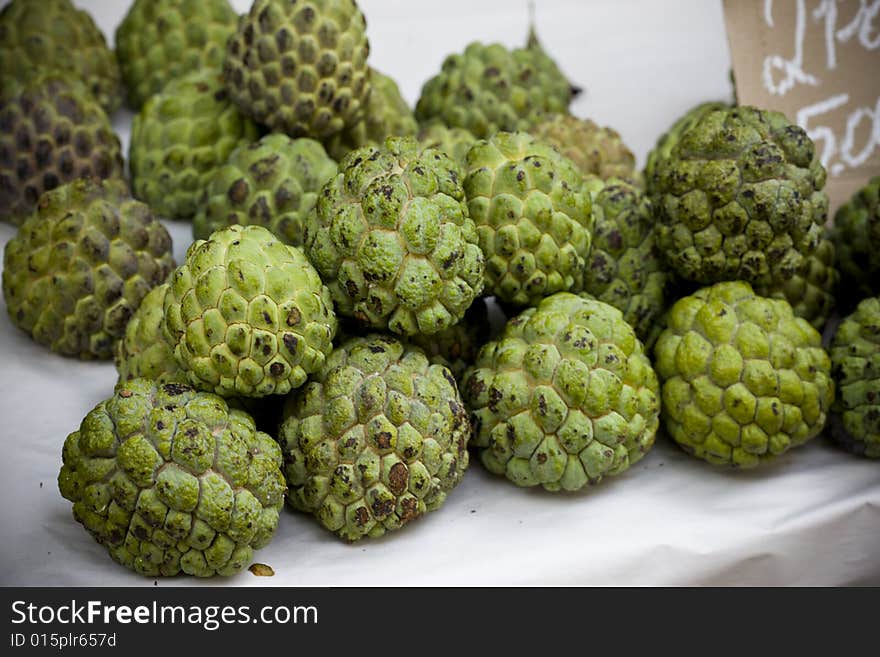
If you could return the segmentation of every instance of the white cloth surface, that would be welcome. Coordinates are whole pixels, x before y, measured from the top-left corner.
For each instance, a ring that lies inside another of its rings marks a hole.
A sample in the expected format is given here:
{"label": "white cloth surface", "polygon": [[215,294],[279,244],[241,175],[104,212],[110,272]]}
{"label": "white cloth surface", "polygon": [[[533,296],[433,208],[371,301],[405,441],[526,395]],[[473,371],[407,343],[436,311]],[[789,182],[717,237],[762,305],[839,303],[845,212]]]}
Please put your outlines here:
{"label": "white cloth surface", "polygon": [[[275,540],[254,558],[273,567],[275,577],[255,577],[246,571],[230,579],[206,581],[178,578],[157,584],[194,585],[813,585],[880,584],[880,463],[852,457],[822,437],[783,456],[778,463],[754,472],[723,472],[691,458],[661,437],[652,452],[630,471],[579,494],[557,495],[519,488],[490,475],[475,462],[441,509],[382,539],[345,545],[306,516],[285,509]],[[116,377],[112,363],[79,362],[56,355],[35,344],[8,321],[3,303],[0,316],[0,585],[154,585],[112,563],[104,550],[72,518],[70,505],[56,489],[63,441],[93,406],[111,394]],[[729,58],[719,3],[702,0],[537,1],[538,34],[568,76],[588,90],[572,107],[574,113],[618,128],[641,162],[656,139],[681,112],[701,100],[730,97]],[[436,71],[444,56],[476,38],[518,45],[527,30],[526,2],[451,0],[445,3],[361,0],[369,24],[373,65],[397,78],[408,101],[415,102],[422,82]],[[128,3],[108,0],[76,0],[76,4],[90,10],[110,38]],[[188,222],[168,222],[179,263],[192,237]],[[113,119],[127,150],[131,113],[121,110]],[[11,226],[0,223],[0,245],[15,233]],[[250,3],[239,0],[232,3],[241,11]]]}

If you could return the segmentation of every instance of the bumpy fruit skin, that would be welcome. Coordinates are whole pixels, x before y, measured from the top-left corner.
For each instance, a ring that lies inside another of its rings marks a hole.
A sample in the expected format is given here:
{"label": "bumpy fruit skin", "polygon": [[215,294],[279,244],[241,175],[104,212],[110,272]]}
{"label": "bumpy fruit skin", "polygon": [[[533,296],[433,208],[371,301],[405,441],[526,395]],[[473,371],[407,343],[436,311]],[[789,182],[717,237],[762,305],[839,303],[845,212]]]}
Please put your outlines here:
{"label": "bumpy fruit skin", "polygon": [[[145,297],[126,327],[125,336],[117,342],[114,356],[116,368],[119,376],[117,386],[122,386],[137,378],[153,380],[159,384],[170,383],[187,384],[187,374],[175,360],[173,348],[168,342],[163,331],[164,315],[164,299],[169,287],[167,283],[155,288]],[[225,398],[229,407],[245,411],[253,417],[259,430],[274,433],[280,421],[283,396],[270,396],[261,398],[231,397]]]}
{"label": "bumpy fruit skin", "polygon": [[880,294],[880,177],[874,177],[837,211],[831,231],[831,238],[836,247],[841,278],[840,292],[844,300],[854,305],[864,297]]}
{"label": "bumpy fruit skin", "polygon": [[833,242],[823,237],[814,253],[808,257],[800,271],[779,286],[755,286],[755,292],[761,296],[784,299],[791,305],[796,316],[807,319],[820,333],[826,324],[836,303],[836,294],[840,276],[835,264],[835,248]]}
{"label": "bumpy fruit skin", "polygon": [[504,302],[519,306],[535,305],[543,298],[559,291],[578,291],[582,289],[586,259],[590,253],[593,222],[590,195],[576,166],[549,145],[539,142],[525,132],[507,133],[501,132],[486,140],[480,140],[468,151],[464,184],[470,215],[477,226],[480,247],[486,256],[485,290]]}
{"label": "bumpy fruit skin", "polygon": [[613,178],[605,182],[596,177],[588,177],[587,186],[591,193],[594,222],[592,249],[585,268],[584,292],[619,309],[628,323],[634,327],[639,338],[649,346],[648,339],[653,333],[660,317],[666,308],[666,290],[669,283],[669,276],[662,264],[653,233],[653,214],[650,202],[644,192],[631,183]]}
{"label": "bumpy fruit skin", "polygon": [[362,326],[389,330],[403,336],[436,333],[458,322],[482,289],[484,262],[473,223],[468,216],[459,168],[446,154],[432,149],[422,150],[413,138],[389,138],[382,147],[367,147],[351,152],[340,164],[339,172],[321,191],[315,212],[306,223],[306,252],[330,289],[339,314],[356,319]]}
{"label": "bumpy fruit skin", "polygon": [[854,312],[843,320],[836,332],[831,345],[832,374],[838,387],[838,393],[833,406],[830,424],[832,437],[852,452],[870,458],[880,458],[880,298],[869,298],[862,301]]}
{"label": "bumpy fruit skin", "polygon": [[675,122],[666,133],[659,138],[654,149],[648,153],[644,174],[646,188],[649,193],[653,192],[657,182],[657,168],[660,161],[669,158],[673,148],[678,142],[681,136],[703,117],[707,113],[718,110],[726,110],[731,108],[731,104],[715,101],[711,101],[698,104],[690,109]]}
{"label": "bumpy fruit skin", "polygon": [[390,77],[372,69],[370,73],[372,88],[363,118],[344,130],[330,137],[327,143],[327,150],[335,159],[340,160],[350,151],[368,145],[381,145],[389,136],[413,136],[419,131],[412,110],[402,96],[396,82]]}
{"label": "bumpy fruit skin", "polygon": [[149,204],[160,215],[170,218],[189,218],[195,213],[205,188],[214,172],[223,164],[235,148],[257,139],[257,126],[242,115],[228,99],[219,72],[209,69],[172,80],[161,92],[151,97],[133,119],[129,155],[133,191],[136,197]]}
{"label": "bumpy fruit skin", "polygon": [[151,95],[159,92],[170,81],[196,71],[222,68],[226,42],[236,29],[238,16],[227,0],[135,0],[117,29],[115,35],[116,54],[127,94],[128,105],[137,111]]}
{"label": "bumpy fruit skin", "polygon": [[230,96],[243,112],[277,132],[284,132],[293,137],[325,138],[355,124],[364,112],[371,91],[370,70],[367,64],[369,49],[365,19],[354,0],[307,0],[295,3],[284,0],[255,0],[248,14],[242,16],[236,32],[228,42],[224,68],[224,75]]}
{"label": "bumpy fruit skin", "polygon": [[655,365],[662,384],[663,421],[668,432],[685,451],[712,464],[746,468],[761,465],[816,436],[824,426],[834,395],[829,355],[821,348],[821,335],[804,319],[796,317],[787,301],[759,297],[745,282],[723,282],[700,290],[678,301],[667,314],[667,326],[655,344]]}
{"label": "bumpy fruit skin", "polygon": [[82,82],[107,113],[111,113],[121,105],[122,91],[120,73],[113,52],[108,48],[103,34],[86,11],[77,9],[69,0],[14,0],[0,11],[0,75],[15,77],[27,76],[39,68],[59,71]]}
{"label": "bumpy fruit skin", "polygon": [[478,139],[471,132],[462,128],[451,128],[438,121],[431,121],[421,127],[418,133],[418,139],[423,148],[434,148],[449,154],[463,169],[466,164],[466,154]]}
{"label": "bumpy fruit skin", "polygon": [[164,319],[164,300],[169,287],[166,282],[153,289],[146,295],[126,326],[124,336],[116,343],[114,358],[120,384],[139,378],[154,380],[160,383],[187,383],[186,373],[175,360],[172,346],[166,340],[162,330]]}
{"label": "bumpy fruit skin", "polygon": [[705,284],[726,280],[739,280],[768,285],[780,284],[799,272],[818,245],[827,216],[828,198],[823,190],[826,172],[815,156],[814,144],[803,129],[789,122],[781,113],[744,107],[706,112],[678,138],[668,157],[657,162],[656,183],[651,195],[655,209],[658,243],[669,265],[683,278]]}
{"label": "bumpy fruit skin", "polygon": [[610,178],[635,179],[635,159],[633,154],[623,141],[619,133],[608,127],[601,127],[589,119],[582,119],[568,115],[557,114],[547,118],[536,125],[530,132],[536,138],[555,147],[563,155],[575,163],[584,176],[593,175],[605,180]]}
{"label": "bumpy fruit skin", "polygon": [[528,130],[547,114],[566,113],[573,94],[570,85],[551,58],[540,47],[529,47],[510,50],[498,43],[487,45],[475,42],[468,45],[463,53],[450,55],[444,62],[440,73],[425,83],[415,110],[416,119],[423,124],[435,118],[450,126],[467,129],[478,138],[488,138],[497,131]]}
{"label": "bumpy fruit skin", "polygon": [[39,72],[23,83],[7,77],[0,78],[2,89],[0,93],[0,219],[19,225],[36,207],[37,201],[42,193],[77,178],[96,177],[100,178],[123,177],[123,163],[120,143],[105,112],[80,81],[65,73]]}
{"label": "bumpy fruit skin", "polygon": [[568,293],[557,293],[509,320],[500,338],[482,347],[475,365],[466,372],[461,388],[474,425],[473,445],[477,448],[483,465],[492,473],[503,475],[518,486],[541,486],[548,491],[574,491],[600,482],[604,477],[620,473],[643,457],[653,444],[659,422],[659,391],[656,377],[636,335],[618,310],[607,304]]}
{"label": "bumpy fruit skin", "polygon": [[285,490],[279,446],[269,435],[256,430],[253,419],[243,411],[230,409],[222,398],[179,384],[160,384],[139,378],[118,387],[114,396],[95,407],[65,442],[58,484],[62,495],[73,503],[73,515],[116,562],[142,575],[152,577],[185,574],[201,577],[233,575],[248,566],[255,550],[268,544],[276,530]]}
{"label": "bumpy fruit skin", "polygon": [[320,142],[306,138],[292,139],[282,134],[269,134],[256,142],[239,146],[211,177],[206,192],[206,196],[193,220],[193,234],[196,239],[207,239],[212,232],[233,224],[262,226],[270,230],[285,243],[296,246],[302,246],[305,217],[314,210],[319,189],[337,173],[337,163],[329,157]]}
{"label": "bumpy fruit skin", "polygon": [[112,358],[114,342],[123,336],[127,324],[148,291],[164,282],[174,265],[169,234],[146,205],[130,198],[125,183],[119,180],[78,180],[45,193],[39,200],[37,209],[5,246],[2,278],[7,310],[13,323],[26,332],[38,343],[64,355],[90,359]]}
{"label": "bumpy fruit skin", "polygon": [[324,367],[301,389],[292,394],[286,403],[279,438],[284,456],[284,471],[289,488],[287,499],[294,508],[314,514],[323,526],[348,541],[380,536],[442,506],[449,492],[460,482],[469,461],[467,447],[471,426],[451,373],[443,366],[430,364],[423,352],[386,335],[373,334],[348,340],[332,353]]}
{"label": "bumpy fruit skin", "polygon": [[433,364],[438,364],[450,369],[457,382],[461,380],[466,369],[474,363],[479,350],[488,340],[490,333],[490,326],[487,305],[483,299],[475,299],[462,320],[456,324],[433,335],[417,334],[409,337],[409,341],[423,350]]}
{"label": "bumpy fruit skin", "polygon": [[284,244],[263,227],[235,225],[213,233],[209,239],[196,241],[188,249],[185,262],[173,272],[169,280],[170,287],[164,301],[164,333],[180,366],[187,371],[189,382],[197,388],[226,396],[260,397],[272,394],[284,394],[304,383],[307,376],[321,368],[330,349],[337,325],[329,292],[300,249]]}

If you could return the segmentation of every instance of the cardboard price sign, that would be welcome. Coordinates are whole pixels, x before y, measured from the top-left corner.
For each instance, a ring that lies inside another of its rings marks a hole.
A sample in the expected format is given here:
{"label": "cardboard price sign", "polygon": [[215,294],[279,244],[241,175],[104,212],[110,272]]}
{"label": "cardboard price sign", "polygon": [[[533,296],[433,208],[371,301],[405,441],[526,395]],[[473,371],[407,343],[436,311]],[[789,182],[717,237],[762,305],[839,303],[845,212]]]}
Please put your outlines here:
{"label": "cardboard price sign", "polygon": [[827,189],[833,211],[872,177],[880,174],[880,0],[724,0],[724,8],[739,103],[780,111],[807,131],[816,144],[817,152],[828,173]]}

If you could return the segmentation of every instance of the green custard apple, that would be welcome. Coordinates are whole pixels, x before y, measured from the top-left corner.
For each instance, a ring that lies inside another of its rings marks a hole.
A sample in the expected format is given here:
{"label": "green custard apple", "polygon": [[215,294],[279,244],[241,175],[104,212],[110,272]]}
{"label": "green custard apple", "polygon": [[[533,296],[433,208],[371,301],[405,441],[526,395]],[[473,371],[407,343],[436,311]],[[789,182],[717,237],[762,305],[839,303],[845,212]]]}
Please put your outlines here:
{"label": "green custard apple", "polygon": [[[164,301],[169,287],[167,283],[155,288],[146,296],[127,325],[124,337],[117,342],[114,356],[118,377],[117,386],[121,386],[134,379],[141,378],[152,380],[160,384],[169,383],[187,383],[187,373],[176,361],[173,348],[167,339],[163,330],[164,318]],[[245,411],[253,417],[258,429],[274,434],[277,428],[284,399],[284,395],[272,395],[265,397],[224,397],[229,407]]]}
{"label": "green custard apple", "polygon": [[242,112],[276,132],[282,132],[294,137],[326,138],[356,124],[364,114],[372,87],[367,59],[370,50],[365,19],[355,0],[255,0],[248,13],[241,18],[237,30],[229,40],[224,65],[224,77],[230,97]]}
{"label": "green custard apple", "polygon": [[466,129],[479,138],[488,138],[498,131],[527,131],[549,114],[567,113],[569,104],[573,96],[571,86],[552,59],[539,47],[530,46],[511,50],[499,43],[487,44],[472,42],[462,53],[452,54],[446,58],[439,73],[425,83],[415,109],[416,118],[421,124],[437,119],[450,127]]}
{"label": "green custard apple", "polygon": [[417,136],[419,141],[423,148],[433,148],[444,152],[450,156],[464,169],[466,163],[466,154],[478,139],[469,131],[462,128],[451,128],[440,122],[435,120],[421,126]]}
{"label": "green custard apple", "polygon": [[368,145],[381,145],[389,136],[413,136],[419,131],[412,110],[402,96],[396,82],[390,77],[371,68],[370,76],[372,88],[363,117],[351,126],[331,136],[327,142],[327,150],[335,159],[340,160],[350,151]]}
{"label": "green custard apple", "polygon": [[0,76],[0,219],[18,225],[35,210],[40,194],[68,182],[81,178],[110,178],[123,176],[123,162],[120,143],[105,112],[80,81],[63,72],[51,71],[36,74],[24,82]]}
{"label": "green custard apple", "polygon": [[64,355],[88,359],[107,359],[112,358],[115,342],[123,336],[129,320],[150,290],[162,284],[174,267],[171,239],[166,229],[145,204],[132,200],[124,182],[115,179],[102,181],[82,179],[58,187],[41,195],[36,211],[19,227],[17,234],[5,245],[2,279],[4,296],[10,319],[36,342]]}
{"label": "green custard apple", "polygon": [[283,242],[296,246],[302,246],[306,216],[314,210],[320,188],[337,173],[337,163],[329,157],[320,142],[306,138],[294,139],[274,132],[256,142],[239,146],[209,179],[204,198],[193,220],[193,232],[195,239],[207,239],[212,232],[233,224],[262,226],[270,230]]}
{"label": "green custard apple", "polygon": [[338,314],[355,319],[363,327],[388,330],[399,335],[434,334],[458,322],[482,290],[484,261],[473,222],[469,217],[459,168],[449,156],[434,149],[422,149],[412,137],[391,137],[380,147],[369,146],[353,151],[341,161],[338,174],[321,190],[315,212],[306,223],[305,251],[331,291]]}
{"label": "green custard apple", "polygon": [[833,407],[830,424],[832,437],[842,445],[854,453],[870,458],[880,458],[880,298],[872,297],[862,301],[854,312],[843,319],[833,338],[830,351],[833,377],[838,387],[838,393]]}
{"label": "green custard apple", "polygon": [[585,268],[591,246],[593,223],[590,194],[577,167],[552,147],[523,132],[512,133],[500,132],[489,139],[477,141],[467,154],[464,187],[470,215],[476,225],[480,246],[486,258],[485,292],[513,306],[535,305],[543,298],[559,291],[579,292],[582,288]]}
{"label": "green custard apple", "polygon": [[663,160],[668,159],[673,149],[683,134],[706,114],[713,111],[731,109],[731,104],[717,101],[710,101],[701,103],[691,108],[675,121],[668,131],[659,138],[656,145],[648,154],[644,173],[646,188],[649,193],[653,192],[657,182],[656,176],[658,163]]}
{"label": "green custard apple", "polygon": [[186,574],[201,577],[234,575],[249,566],[254,551],[268,544],[273,537],[283,505],[285,489],[279,445],[268,435],[258,431],[248,413],[230,408],[222,398],[178,383],[159,384],[145,379],[135,379],[117,388],[113,396],[97,405],[63,444],[63,464],[57,481],[62,495],[73,504],[73,515],[116,562],[146,577]]}
{"label": "green custard apple", "polygon": [[322,369],[302,388],[290,394],[279,433],[288,488],[287,500],[294,508],[314,514],[323,526],[348,541],[381,536],[441,507],[450,491],[459,483],[468,464],[467,444],[471,427],[451,372],[441,365],[431,364],[422,351],[387,335],[372,334],[347,340],[330,355]]}
{"label": "green custard apple", "polygon": [[468,309],[461,321],[450,327],[432,335],[415,334],[409,337],[409,342],[422,349],[432,363],[442,365],[450,370],[457,381],[460,381],[466,369],[474,363],[479,350],[488,339],[490,334],[489,314],[486,302],[478,297]]}
{"label": "green custard apple", "polygon": [[840,292],[843,301],[852,306],[865,297],[880,294],[880,176],[874,178],[861,188],[836,212],[830,238],[834,243],[837,253],[841,279]]}
{"label": "green custard apple", "polygon": [[835,306],[840,276],[836,267],[835,248],[831,240],[823,238],[814,253],[808,257],[800,271],[780,285],[772,286],[755,286],[755,292],[762,296],[784,299],[790,303],[796,316],[806,318],[819,332],[823,330]]}
{"label": "green custard apple", "polygon": [[124,335],[115,345],[114,358],[120,384],[140,377],[161,383],[187,383],[186,372],[177,364],[172,346],[166,339],[162,329],[164,321],[164,302],[169,286],[166,282],[153,289],[146,295],[126,326]]}
{"label": "green custard apple", "polygon": [[221,68],[225,57],[226,42],[236,29],[238,16],[227,0],[135,0],[115,32],[116,53],[129,106],[137,111],[149,97],[161,91],[166,84],[172,80],[200,70]]}
{"label": "green custard apple", "polygon": [[574,162],[585,177],[591,175],[604,180],[611,178],[635,179],[635,157],[623,141],[619,133],[612,128],[600,126],[590,119],[582,119],[564,114],[556,114],[548,117],[536,125],[530,132],[536,138],[555,147],[560,153]]}
{"label": "green custard apple", "polygon": [[605,181],[593,176],[587,178],[587,186],[591,193],[594,222],[592,249],[586,263],[584,279],[584,292],[619,309],[628,323],[633,326],[640,339],[647,344],[650,336],[655,335],[658,322],[666,307],[666,295],[670,277],[663,264],[655,242],[651,202],[643,191],[630,182],[614,178]]}
{"label": "green custard apple", "polygon": [[12,0],[0,12],[0,76],[26,78],[41,68],[62,72],[65,76],[79,79],[107,113],[111,114],[120,106],[123,96],[120,72],[114,54],[107,45],[104,35],[87,12],[76,8],[70,0]]}
{"label": "green custard apple", "polygon": [[465,373],[461,391],[474,423],[474,444],[483,464],[490,472],[504,476],[518,486],[540,486],[549,491],[574,491],[600,482],[606,477],[621,473],[640,460],[653,444],[659,423],[660,402],[658,380],[638,338],[618,309],[599,301],[563,292],[551,296],[509,320],[501,336],[483,346],[474,365]]}
{"label": "green custard apple", "polygon": [[308,375],[318,370],[330,352],[337,325],[329,290],[322,284],[318,274],[299,249],[285,244],[263,227],[234,225],[211,234],[210,239],[195,241],[187,251],[185,262],[171,274],[165,299],[163,332],[179,365],[186,371],[189,383],[198,388],[224,396],[260,397],[285,393],[304,384]]}
{"label": "green custard apple", "polygon": [[147,203],[158,213],[167,218],[186,219],[194,216],[210,179],[237,147],[254,141],[257,137],[257,127],[253,122],[241,115],[228,98],[219,71],[207,69],[172,80],[161,92],[149,98],[132,122],[129,154],[132,186],[135,197]]}
{"label": "green custard apple", "polygon": [[705,285],[725,280],[739,280],[762,285],[780,285],[801,271],[805,261],[818,247],[827,217],[828,198],[823,189],[827,175],[815,155],[815,146],[804,130],[789,121],[781,113],[748,107],[706,111],[678,137],[668,156],[658,161],[650,196],[655,209],[657,242],[669,266],[682,278]]}
{"label": "green custard apple", "polygon": [[820,334],[804,319],[796,316],[787,301],[758,296],[747,282],[718,282],[676,302],[667,314],[666,327],[654,347],[656,370],[662,385],[663,421],[668,433],[687,453],[713,464],[745,469],[767,463],[818,435],[824,427],[834,395],[830,358],[822,347]]}

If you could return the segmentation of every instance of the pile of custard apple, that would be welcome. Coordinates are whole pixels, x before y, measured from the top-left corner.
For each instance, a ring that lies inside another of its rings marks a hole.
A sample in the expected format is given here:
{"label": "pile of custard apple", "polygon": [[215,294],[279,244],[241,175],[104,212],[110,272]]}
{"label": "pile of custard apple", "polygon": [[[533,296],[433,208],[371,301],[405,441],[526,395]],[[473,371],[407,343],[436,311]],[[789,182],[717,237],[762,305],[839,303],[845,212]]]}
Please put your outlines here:
{"label": "pile of custard apple", "polygon": [[[0,13],[0,218],[19,227],[4,249],[2,284],[10,321],[40,344],[66,357],[115,360],[119,384],[65,440],[58,483],[76,518],[117,562],[144,575],[231,575],[250,565],[254,551],[271,541],[287,502],[348,542],[383,535],[441,508],[473,460],[516,485],[575,492],[625,472],[649,452],[661,427],[683,450],[709,463],[736,468],[761,466],[828,430],[843,447],[868,458],[880,456],[880,179],[871,180],[841,209],[829,231],[825,173],[808,134],[777,112],[710,101],[692,109],[661,137],[642,172],[618,132],[568,112],[576,90],[532,33],[522,49],[476,42],[447,57],[411,109],[391,76],[372,67],[365,18],[355,0],[257,0],[239,17],[226,0],[135,0],[117,29],[112,52],[91,17],[67,0],[13,0]],[[191,220],[194,239],[181,263],[174,263],[169,235],[159,218]],[[109,117],[123,102],[135,112],[125,174],[120,144]],[[820,335],[834,313],[843,318],[826,349]]]}

